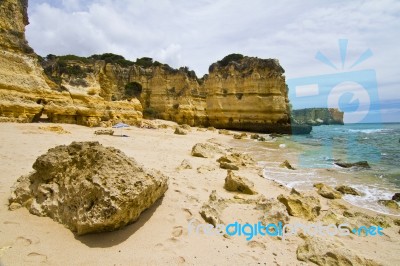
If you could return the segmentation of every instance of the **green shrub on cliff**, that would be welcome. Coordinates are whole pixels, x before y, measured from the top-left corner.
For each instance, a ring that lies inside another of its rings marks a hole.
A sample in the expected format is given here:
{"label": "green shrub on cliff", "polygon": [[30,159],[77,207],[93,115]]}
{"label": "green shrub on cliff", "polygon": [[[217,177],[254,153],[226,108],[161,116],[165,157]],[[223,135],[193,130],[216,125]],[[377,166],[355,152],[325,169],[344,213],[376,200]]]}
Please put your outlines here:
{"label": "green shrub on cliff", "polygon": [[222,66],[227,66],[230,62],[235,61],[239,61],[245,57],[241,54],[232,53],[234,54],[230,54],[224,57],[222,60],[218,61],[218,64]]}
{"label": "green shrub on cliff", "polygon": [[136,82],[130,82],[125,85],[125,94],[129,97],[139,97],[142,91],[142,85],[140,83]]}

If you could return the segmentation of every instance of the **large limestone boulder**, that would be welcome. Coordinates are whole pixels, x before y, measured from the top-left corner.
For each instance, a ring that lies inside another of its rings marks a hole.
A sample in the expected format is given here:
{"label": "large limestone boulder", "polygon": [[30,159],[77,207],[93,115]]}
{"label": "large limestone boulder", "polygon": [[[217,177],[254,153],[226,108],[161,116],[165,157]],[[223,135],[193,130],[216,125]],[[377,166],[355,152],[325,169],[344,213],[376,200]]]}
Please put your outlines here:
{"label": "large limestone boulder", "polygon": [[121,151],[111,147],[105,147],[97,142],[74,142],[68,146],[63,145],[50,149],[46,154],[39,156],[33,166],[35,171],[28,175],[20,177],[14,186],[9,202],[11,210],[24,205],[33,214],[40,216],[47,216],[63,224],[72,231],[80,235],[94,232],[111,231],[124,226],[137,220],[142,212],[156,202],[168,188],[167,182],[168,178],[159,172],[152,170],[147,170],[138,165],[133,159],[129,158]]}
{"label": "large limestone boulder", "polygon": [[286,206],[288,213],[292,216],[303,218],[309,220],[313,220],[320,214],[321,207],[319,199],[311,195],[304,195],[293,188],[289,195],[284,195],[282,194],[278,196],[278,200]]}

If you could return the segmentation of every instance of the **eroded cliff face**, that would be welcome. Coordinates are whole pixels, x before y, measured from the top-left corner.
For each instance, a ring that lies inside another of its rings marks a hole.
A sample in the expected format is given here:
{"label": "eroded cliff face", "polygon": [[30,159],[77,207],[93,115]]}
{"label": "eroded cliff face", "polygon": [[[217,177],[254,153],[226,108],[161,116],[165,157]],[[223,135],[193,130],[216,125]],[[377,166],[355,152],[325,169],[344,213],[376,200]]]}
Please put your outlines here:
{"label": "eroded cliff face", "polygon": [[254,131],[268,133],[272,132],[287,133],[308,133],[312,128],[303,126],[291,127],[287,91],[283,69],[275,59],[261,59],[232,54],[210,66],[209,74],[199,80],[194,72],[185,67],[174,69],[165,64],[153,62],[151,58],[142,58],[133,63],[120,56],[112,54],[94,55],[88,58],[70,55],[58,57],[53,55],[41,58],[34,54],[25,39],[24,29],[28,22],[27,13],[27,0],[2,0],[0,4],[0,45],[2,49],[0,56],[0,121],[33,122],[45,117],[51,122],[74,123],[90,126],[107,126],[120,121],[131,124],[139,124],[143,114],[147,117],[159,118],[193,126],[213,126],[217,128],[223,128]]}
{"label": "eroded cliff face", "polygon": [[210,124],[215,127],[222,128],[238,129],[265,132],[270,131],[270,128],[287,128],[290,123],[287,90],[283,69],[277,60],[273,59],[261,59],[249,57],[244,57],[225,64],[221,62],[210,65],[209,74],[204,85],[208,93],[207,100],[207,112]]}
{"label": "eroded cliff face", "polygon": [[343,119],[344,113],[334,108],[306,108],[308,109],[293,110],[292,112],[293,122],[301,124],[306,124],[314,126],[323,125],[329,125],[334,124],[339,125],[343,125],[344,123]]}
{"label": "eroded cliff face", "polygon": [[30,122],[39,120],[43,114],[47,115],[50,122],[74,123],[91,126],[99,125],[102,120],[124,120],[129,123],[138,123],[142,116],[140,103],[135,99],[129,102],[109,103],[101,97],[95,95],[88,97],[86,92],[78,92],[66,89],[62,90],[57,84],[48,79],[38,61],[37,57],[27,43],[25,36],[25,27],[28,23],[27,12],[27,0],[1,0],[0,6],[0,121]]}

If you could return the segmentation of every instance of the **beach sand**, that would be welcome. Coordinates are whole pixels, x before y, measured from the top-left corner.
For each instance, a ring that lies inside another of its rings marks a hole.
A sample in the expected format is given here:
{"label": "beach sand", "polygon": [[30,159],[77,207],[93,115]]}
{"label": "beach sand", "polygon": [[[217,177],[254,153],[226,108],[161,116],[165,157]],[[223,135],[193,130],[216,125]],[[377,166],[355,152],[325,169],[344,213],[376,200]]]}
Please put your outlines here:
{"label": "beach sand", "polygon": [[[94,134],[95,128],[72,125],[60,124],[68,133],[61,134],[40,129],[38,127],[58,124],[30,124],[0,123],[0,265],[198,265],[310,265],[297,259],[296,251],[299,245],[303,245],[306,238],[301,234],[283,239],[268,236],[262,237],[258,236],[249,241],[242,237],[209,236],[204,234],[188,233],[188,223],[193,219],[198,223],[205,223],[198,211],[214,189],[221,198],[230,198],[239,194],[228,192],[223,188],[227,171],[219,168],[216,158],[200,158],[191,156],[191,149],[197,143],[211,142],[220,144],[227,149],[244,140],[233,140],[233,136],[218,134],[218,131],[197,131],[195,127],[186,135],[176,135],[173,128],[148,129],[132,127],[120,130],[128,137],[123,137]],[[11,189],[17,178],[32,171],[32,165],[39,155],[46,153],[48,149],[60,145],[68,145],[73,141],[98,141],[105,146],[113,146],[133,158],[145,167],[159,170],[169,177],[169,188],[162,199],[141,215],[138,221],[117,231],[79,236],[74,235],[69,229],[47,217],[40,217],[30,214],[27,209],[23,208],[12,211],[8,210],[8,199]],[[385,216],[391,225],[390,229],[385,227],[383,236],[370,237],[348,236],[330,236],[323,239],[307,237],[310,241],[328,241],[363,258],[370,259],[384,265],[400,265],[400,226],[393,223],[394,217]],[[289,189],[271,180],[263,178],[261,168],[257,165],[238,170],[238,174],[251,180],[259,194],[269,198],[275,198],[280,194],[289,194]],[[252,222],[262,214],[251,205],[241,204],[233,204],[224,210],[223,217],[226,222]],[[279,147],[279,142],[270,144],[270,149],[266,149],[264,159],[269,166],[276,166],[277,171],[282,171],[279,165],[285,158],[295,164],[295,154]],[[342,200],[328,200],[311,191],[319,198],[322,207],[320,217],[331,209],[359,212],[375,217],[376,213],[352,206]],[[192,165],[192,169],[177,170],[184,158]],[[291,217],[290,222],[303,221],[299,218]],[[330,172],[324,171],[325,175],[329,177]],[[118,128],[115,134],[121,134]],[[253,198],[256,196],[239,196]]]}

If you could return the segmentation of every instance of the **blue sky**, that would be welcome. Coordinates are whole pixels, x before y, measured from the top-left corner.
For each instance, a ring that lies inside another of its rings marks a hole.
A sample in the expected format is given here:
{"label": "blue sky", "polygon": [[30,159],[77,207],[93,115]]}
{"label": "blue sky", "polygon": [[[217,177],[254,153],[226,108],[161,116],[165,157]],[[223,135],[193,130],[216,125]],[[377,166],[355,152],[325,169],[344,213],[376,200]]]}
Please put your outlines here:
{"label": "blue sky", "polygon": [[[392,0],[370,1],[321,1],[317,0],[289,1],[251,0],[247,1],[229,0],[159,0],[155,1],[135,0],[37,0],[29,2],[29,11],[30,24],[27,28],[27,40],[39,55],[56,54],[73,54],[87,56],[97,53],[110,52],[120,54],[131,60],[145,56],[167,63],[174,67],[187,66],[196,71],[199,77],[206,74],[210,64],[231,53],[236,53],[263,58],[277,58],[286,71],[285,75],[288,80],[296,78],[344,73],[369,69],[375,71],[379,101],[379,111],[383,122],[400,121],[400,69],[399,65],[400,51],[400,1]],[[343,69],[338,43],[338,39],[348,39],[346,59]],[[325,55],[339,69],[334,69],[314,58],[318,51]],[[348,68],[369,48],[373,55],[352,69]],[[319,102],[310,98],[310,106],[327,104]],[[371,109],[376,106],[377,96],[371,99]],[[292,103],[296,104],[296,98],[291,98]]]}

